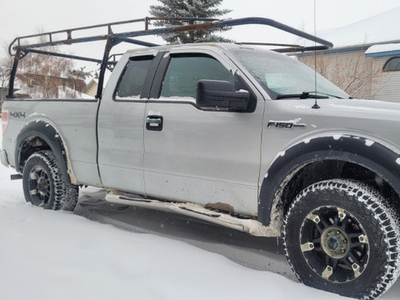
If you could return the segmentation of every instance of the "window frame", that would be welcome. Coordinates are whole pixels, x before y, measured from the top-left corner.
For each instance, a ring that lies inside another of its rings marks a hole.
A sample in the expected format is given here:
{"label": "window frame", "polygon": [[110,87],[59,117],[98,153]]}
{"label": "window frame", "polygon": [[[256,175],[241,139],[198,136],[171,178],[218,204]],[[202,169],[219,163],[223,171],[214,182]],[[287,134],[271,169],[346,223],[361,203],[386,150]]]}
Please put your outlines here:
{"label": "window frame", "polygon": [[[382,72],[396,72],[400,71],[400,56],[395,56],[390,58],[385,62],[385,64],[383,65]],[[392,69],[386,69],[389,64],[393,61],[395,60],[398,60],[398,69],[390,70]]]}
{"label": "window frame", "polygon": [[[161,97],[163,102],[168,101],[169,98],[163,97],[161,95],[162,86],[170,64],[170,62],[173,57],[188,56],[207,56],[217,61],[223,65],[226,70],[234,76],[235,72],[233,70],[237,71],[237,67],[233,66],[227,61],[222,57],[215,53],[211,51],[203,51],[196,49],[196,51],[192,51],[185,49],[185,51],[175,50],[173,51],[164,52],[163,57],[159,65],[153,81],[153,85],[151,89],[150,95],[150,99],[156,101],[160,101]],[[190,100],[190,98],[188,97],[180,99],[173,96],[169,102],[185,102],[195,104],[195,99]]]}
{"label": "window frame", "polygon": [[[200,110],[202,110],[196,103],[196,99],[190,98],[180,98],[173,97],[169,98],[165,97],[161,97],[161,93],[162,85],[170,63],[172,57],[183,56],[194,56],[198,55],[211,57],[221,63],[234,77],[234,83],[238,89],[247,89],[250,93],[250,101],[248,110],[239,113],[252,113],[257,109],[259,99],[257,95],[259,95],[259,89],[254,86],[252,82],[248,80],[248,76],[240,71],[240,68],[228,58],[227,54],[210,51],[190,51],[186,49],[180,52],[178,48],[178,51],[165,51],[161,60],[158,66],[158,68],[153,80],[153,84],[151,88],[149,100],[148,102],[157,103],[161,102],[164,103],[183,103],[191,105]],[[215,113],[219,111],[211,111]],[[225,112],[222,109],[221,112]]]}
{"label": "window frame", "polygon": [[[113,101],[118,102],[145,102],[149,99],[150,95],[150,91],[152,86],[152,82],[154,78],[159,64],[163,56],[163,52],[159,52],[156,54],[146,54],[134,56],[130,56],[124,68],[119,77],[113,93]],[[151,60],[149,68],[145,77],[140,96],[121,98],[117,96],[118,91],[123,78],[129,66],[132,61],[137,61],[139,60]]]}
{"label": "window frame", "polygon": [[[165,70],[164,70],[162,79],[160,83],[159,92],[159,98],[166,98],[177,99],[181,98],[184,100],[188,101],[195,100],[197,96],[189,95],[177,95],[163,96],[162,93],[165,81],[167,77],[171,64],[174,59],[185,58],[193,58],[197,57],[202,58],[206,58],[212,60],[213,60],[223,67],[223,68],[226,72],[231,78],[230,82],[234,83],[234,75],[230,69],[225,66],[222,62],[213,56],[207,53],[179,53],[177,54],[171,54],[169,58],[168,63],[166,66]],[[196,81],[203,79],[211,79],[212,81],[211,75],[210,78],[201,78]],[[215,79],[214,77],[214,80],[224,80],[222,79]]]}

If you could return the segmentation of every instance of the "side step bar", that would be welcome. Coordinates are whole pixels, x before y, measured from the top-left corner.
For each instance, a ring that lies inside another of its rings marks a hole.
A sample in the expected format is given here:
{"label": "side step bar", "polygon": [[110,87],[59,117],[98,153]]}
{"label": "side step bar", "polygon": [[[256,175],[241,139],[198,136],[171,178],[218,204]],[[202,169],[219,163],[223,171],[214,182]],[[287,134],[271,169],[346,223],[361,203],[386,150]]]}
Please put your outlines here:
{"label": "side step bar", "polygon": [[192,217],[237,230],[248,233],[254,236],[263,237],[275,237],[280,236],[280,232],[272,228],[264,226],[257,220],[239,218],[223,213],[214,211],[207,209],[200,205],[192,203],[169,202],[143,198],[139,196],[130,194],[126,195],[115,194],[110,191],[106,196],[105,200],[111,203],[127,205],[141,207],[173,212]]}

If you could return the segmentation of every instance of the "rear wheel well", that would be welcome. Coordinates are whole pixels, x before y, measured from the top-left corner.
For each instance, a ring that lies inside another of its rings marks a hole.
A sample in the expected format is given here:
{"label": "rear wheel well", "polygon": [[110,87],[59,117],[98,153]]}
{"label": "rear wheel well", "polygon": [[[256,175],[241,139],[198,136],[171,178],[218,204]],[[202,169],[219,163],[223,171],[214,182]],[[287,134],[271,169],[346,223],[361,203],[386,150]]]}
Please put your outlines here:
{"label": "rear wheel well", "polygon": [[41,138],[37,136],[32,136],[27,138],[21,143],[21,144],[18,157],[19,163],[18,165],[19,167],[18,171],[22,173],[25,164],[29,157],[34,153],[45,150],[51,150],[51,147]]}
{"label": "rear wheel well", "polygon": [[378,174],[367,168],[355,163],[331,159],[333,160],[324,160],[310,163],[299,169],[297,169],[285,186],[282,191],[281,201],[282,203],[283,213],[285,216],[292,202],[299,193],[305,188],[317,182],[332,179],[347,179],[356,180],[368,185],[380,192],[383,197],[387,200],[389,205],[395,209],[398,215],[400,215],[400,199],[399,195],[387,181]]}

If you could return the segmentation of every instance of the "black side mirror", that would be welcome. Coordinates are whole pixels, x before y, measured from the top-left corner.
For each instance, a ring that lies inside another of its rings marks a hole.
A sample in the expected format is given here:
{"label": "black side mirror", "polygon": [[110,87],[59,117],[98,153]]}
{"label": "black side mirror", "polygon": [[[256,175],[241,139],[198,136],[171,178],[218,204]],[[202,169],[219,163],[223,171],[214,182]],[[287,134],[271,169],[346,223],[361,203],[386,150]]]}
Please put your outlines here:
{"label": "black side mirror", "polygon": [[246,111],[249,103],[250,95],[248,91],[244,90],[236,91],[234,85],[230,82],[226,81],[210,80],[201,80],[197,82],[196,97],[196,104],[200,109],[209,110],[239,111]]}

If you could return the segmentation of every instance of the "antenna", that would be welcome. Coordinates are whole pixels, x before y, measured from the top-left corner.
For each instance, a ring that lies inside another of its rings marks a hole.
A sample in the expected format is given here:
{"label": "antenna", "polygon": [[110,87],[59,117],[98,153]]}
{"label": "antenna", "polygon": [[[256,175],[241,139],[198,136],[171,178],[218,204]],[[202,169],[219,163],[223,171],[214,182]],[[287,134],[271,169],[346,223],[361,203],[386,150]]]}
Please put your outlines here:
{"label": "antenna", "polygon": [[[315,102],[313,106],[311,107],[314,109],[318,109],[321,107],[318,105],[317,92],[317,53],[315,48],[314,53],[314,57],[315,79],[315,87],[314,91],[315,95]],[[314,0],[314,36],[316,36],[316,0]],[[315,47],[316,47],[316,42],[314,42]]]}

